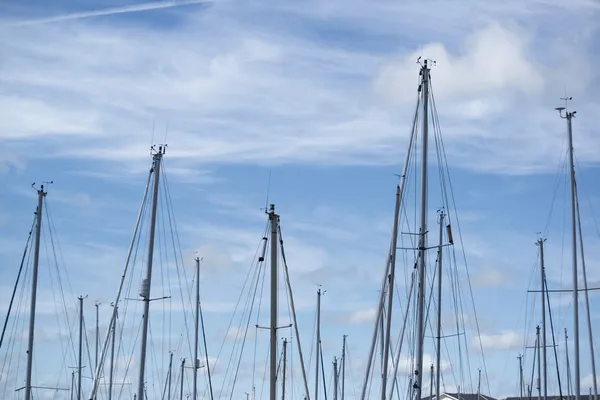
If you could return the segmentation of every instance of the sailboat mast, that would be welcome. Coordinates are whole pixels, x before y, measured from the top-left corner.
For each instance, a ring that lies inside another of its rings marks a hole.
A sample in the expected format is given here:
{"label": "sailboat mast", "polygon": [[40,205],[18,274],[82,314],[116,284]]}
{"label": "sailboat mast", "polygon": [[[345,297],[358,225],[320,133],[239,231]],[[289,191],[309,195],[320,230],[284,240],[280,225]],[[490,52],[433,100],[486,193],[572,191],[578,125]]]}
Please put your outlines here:
{"label": "sailboat mast", "polygon": [[39,190],[37,190],[38,196],[38,201],[36,213],[37,219],[35,234],[34,251],[31,298],[30,313],[29,327],[26,376],[25,393],[25,400],[31,400],[31,391],[32,387],[31,382],[32,374],[33,352],[35,321],[36,301],[39,260],[39,256],[41,229],[43,203],[43,199],[46,194],[44,191],[44,187],[42,184]]}
{"label": "sailboat mast", "polygon": [[437,287],[438,304],[437,317],[436,351],[436,400],[440,400],[440,388],[441,366],[441,331],[442,299],[442,281],[443,237],[444,220],[445,214],[441,209],[440,214],[439,225],[440,223],[438,252],[437,269],[438,280]]}
{"label": "sailboat mast", "polygon": [[417,313],[417,329],[416,364],[414,370],[415,379],[414,384],[415,391],[414,396],[415,400],[421,399],[423,373],[423,345],[424,339],[423,334],[424,330],[425,304],[425,268],[426,246],[427,216],[427,162],[428,140],[428,112],[429,80],[429,70],[427,60],[425,60],[421,69],[421,87],[423,106],[422,124],[423,127],[421,176],[420,223],[418,249],[419,254],[418,261],[418,270]]}
{"label": "sailboat mast", "polygon": [[167,389],[168,391],[167,396],[167,400],[169,400],[171,399],[171,395],[172,375],[172,367],[173,353],[171,350],[170,355],[169,367],[168,376],[168,380]]}
{"label": "sailboat mast", "polygon": [[195,315],[195,329],[194,346],[194,350],[193,383],[193,390],[192,399],[195,400],[197,399],[197,375],[199,366],[198,353],[199,315],[199,306],[200,302],[199,293],[199,285],[200,263],[200,257],[195,257],[196,265],[196,292]]}
{"label": "sailboat mast", "polygon": [[[388,310],[385,329],[385,339],[382,343],[384,347],[382,379],[381,396],[381,400],[385,400],[388,375],[389,360],[389,356],[391,345],[391,327],[393,303],[393,291],[395,280],[396,255],[398,231],[399,207],[401,193],[400,192],[400,188],[398,185],[396,195],[396,203],[392,236],[393,245],[391,247],[389,264],[390,262],[390,273],[388,279]],[[383,322],[383,317],[381,321]]]}
{"label": "sailboat mast", "polygon": [[278,242],[278,216],[275,212],[275,208],[274,204],[270,204],[269,217],[271,228],[271,272],[270,319],[270,400],[276,400],[276,391],[277,351],[276,353],[277,343],[277,268],[278,254],[277,250]]}
{"label": "sailboat mast", "polygon": [[[579,207],[579,203],[578,200],[576,209],[577,213],[578,229],[580,239],[579,244],[581,256],[582,270],[584,290],[586,309],[586,314],[588,330],[588,336],[591,358],[591,362],[592,376],[596,377],[596,370],[595,355],[593,337],[591,320],[590,309],[589,294],[587,282],[587,276],[582,232],[581,221],[581,217]],[[593,381],[594,396],[593,400],[597,400],[598,391],[597,386],[597,381],[595,378]]]}
{"label": "sailboat mast", "polygon": [[181,370],[180,389],[180,400],[183,400],[184,382],[185,363],[185,359],[186,358],[182,359],[181,368],[180,366]]}
{"label": "sailboat mast", "polygon": [[315,366],[316,364],[315,377],[315,396],[314,400],[318,400],[319,375],[320,357],[320,339],[321,341],[320,332],[320,319],[321,297],[321,289],[319,288],[317,292],[317,310],[316,333],[316,361]]}
{"label": "sailboat mast", "polygon": [[539,324],[536,328],[536,335],[537,357],[537,383],[538,395],[538,399],[541,400],[542,396],[541,385],[541,356],[540,331],[540,327]]}
{"label": "sailboat mast", "polygon": [[82,360],[83,338],[83,302],[84,296],[79,296],[79,338],[78,366],[78,389],[77,400],[81,400],[82,384]]}
{"label": "sailboat mast", "polygon": [[540,247],[540,264],[541,286],[541,290],[542,300],[541,304],[542,314],[542,329],[541,333],[542,343],[541,342],[542,350],[542,363],[543,373],[542,377],[543,387],[543,395],[545,400],[547,397],[547,350],[546,327],[546,284],[544,256],[544,239],[540,238],[537,243]]}
{"label": "sailboat mast", "polygon": [[99,341],[99,302],[95,302],[96,314],[96,318],[95,339],[95,360],[94,371],[97,370],[98,364]]}
{"label": "sailboat mast", "polygon": [[339,385],[338,378],[339,380],[338,370],[338,366],[337,368],[338,362],[337,357],[334,357],[333,365],[334,381],[334,399],[332,400],[338,400],[338,391]]}
{"label": "sailboat mast", "polygon": [[282,396],[281,400],[285,400],[285,390],[286,372],[287,344],[287,340],[288,339],[284,338],[283,345],[283,356],[282,377],[282,389],[281,387],[282,392]]}
{"label": "sailboat mast", "polygon": [[520,400],[523,400],[523,373],[522,360],[523,356],[521,354],[517,357],[519,361],[519,378],[520,396]]}
{"label": "sailboat mast", "polygon": [[116,318],[115,321],[111,328],[112,332],[111,333],[112,338],[111,339],[111,351],[110,358],[109,377],[108,400],[112,400],[112,396],[114,375],[114,356],[115,350],[116,328]]}
{"label": "sailboat mast", "polygon": [[342,359],[341,372],[341,400],[344,400],[345,390],[345,375],[346,353],[346,341],[347,335],[343,335]]}
{"label": "sailboat mast", "polygon": [[[575,378],[574,380],[575,400],[580,400],[580,358],[579,335],[579,314],[578,291],[577,247],[576,212],[576,188],[574,164],[574,153],[572,131],[572,119],[576,113],[576,111],[569,112],[565,107],[557,107],[561,117],[567,120],[568,141],[569,147],[570,181],[571,207],[572,237],[572,262],[573,286],[572,291],[573,299],[574,351],[574,366]],[[572,97],[562,98],[566,104]],[[561,115],[563,110],[565,110],[565,116]]]}
{"label": "sailboat mast", "polygon": [[145,373],[146,353],[149,322],[149,313],[151,284],[153,260],[154,245],[158,199],[159,190],[160,170],[161,163],[165,148],[159,145],[158,152],[153,155],[153,170],[154,176],[153,191],[148,249],[147,262],[146,277],[142,282],[140,290],[140,295],[144,304],[141,350],[137,397],[140,400],[144,400]]}

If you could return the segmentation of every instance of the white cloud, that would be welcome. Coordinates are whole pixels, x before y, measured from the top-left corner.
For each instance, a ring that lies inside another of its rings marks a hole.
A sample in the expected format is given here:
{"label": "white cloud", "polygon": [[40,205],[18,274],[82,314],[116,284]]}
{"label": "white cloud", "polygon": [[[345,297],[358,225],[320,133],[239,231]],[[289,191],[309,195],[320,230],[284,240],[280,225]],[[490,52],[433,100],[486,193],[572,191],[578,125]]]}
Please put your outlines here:
{"label": "white cloud", "polygon": [[[481,339],[481,345],[484,350],[508,350],[518,348],[522,345],[522,337],[517,332],[508,330],[495,334],[481,334],[480,341]],[[479,349],[479,338],[474,337],[471,343],[473,347]]]}
{"label": "white cloud", "polygon": [[[547,82],[567,63],[586,54],[582,45],[568,52],[570,37],[559,37],[540,49],[538,33],[516,24],[480,23],[458,28],[441,24],[420,42],[401,50],[397,57],[360,48],[349,49],[315,42],[293,30],[267,24],[261,29],[236,17],[239,10],[224,2],[199,12],[190,12],[176,29],[162,31],[141,25],[108,27],[86,19],[63,23],[1,28],[0,48],[5,56],[0,72],[10,84],[0,98],[3,123],[0,136],[11,141],[27,139],[28,157],[40,157],[34,145],[43,139],[47,144],[44,155],[118,161],[133,166],[146,157],[153,118],[161,125],[169,121],[170,156],[183,162],[178,167],[181,173],[192,172],[195,165],[212,162],[275,163],[377,164],[395,162],[399,138],[406,133],[411,105],[394,111],[383,109],[367,94],[371,79],[385,96],[414,100],[418,70],[414,61],[417,55],[438,59],[432,74],[442,116],[444,129],[448,134],[448,149],[460,165],[481,168],[478,157],[486,157],[485,169],[502,173],[546,168],[550,148],[530,144],[557,140],[551,132],[560,131],[559,120],[550,120],[536,95],[558,95],[548,91]],[[418,11],[380,1],[362,15],[366,21],[374,10],[384,16],[413,21]],[[584,62],[569,67],[583,91],[594,72],[582,73]],[[529,111],[518,116],[525,120],[520,129],[531,132],[527,144],[515,125],[516,103]],[[338,22],[343,25],[349,7],[335,2],[327,5],[329,17],[340,11]],[[557,60],[555,69],[539,68],[542,51],[551,52]],[[584,124],[597,106],[590,104],[580,111]],[[582,132],[579,139],[595,145],[594,136]],[[583,157],[595,161],[597,152],[583,150]],[[280,5],[265,12],[275,19]],[[454,42],[463,38],[463,44],[458,51]],[[316,1],[316,10],[324,11],[324,5]],[[444,41],[429,39],[434,33]],[[525,11],[513,6],[515,15]],[[520,139],[526,146],[514,145]],[[44,74],[37,73],[43,64]],[[357,2],[358,10],[366,6]],[[383,65],[378,76],[377,65]],[[355,9],[352,18],[359,18]]]}
{"label": "white cloud", "polygon": [[377,311],[376,308],[368,308],[366,309],[356,310],[349,313],[341,318],[339,319],[345,323],[354,324],[362,324],[374,322],[377,315]]}
{"label": "white cloud", "polygon": [[471,280],[473,284],[481,286],[496,286],[504,284],[510,282],[511,280],[507,273],[498,268],[496,268],[489,266],[485,266],[480,269],[472,276]]}

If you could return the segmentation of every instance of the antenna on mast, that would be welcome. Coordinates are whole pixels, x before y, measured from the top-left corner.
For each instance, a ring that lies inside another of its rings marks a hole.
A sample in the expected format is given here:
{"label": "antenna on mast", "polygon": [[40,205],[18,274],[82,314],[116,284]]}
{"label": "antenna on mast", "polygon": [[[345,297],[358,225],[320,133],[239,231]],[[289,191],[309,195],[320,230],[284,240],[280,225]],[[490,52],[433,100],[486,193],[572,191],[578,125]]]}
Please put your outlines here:
{"label": "antenna on mast", "polygon": [[270,192],[271,176],[272,170],[269,170],[269,174],[268,181],[266,196],[266,200],[264,209],[261,208],[261,210],[264,210],[266,215],[267,213],[268,215],[269,196]]}

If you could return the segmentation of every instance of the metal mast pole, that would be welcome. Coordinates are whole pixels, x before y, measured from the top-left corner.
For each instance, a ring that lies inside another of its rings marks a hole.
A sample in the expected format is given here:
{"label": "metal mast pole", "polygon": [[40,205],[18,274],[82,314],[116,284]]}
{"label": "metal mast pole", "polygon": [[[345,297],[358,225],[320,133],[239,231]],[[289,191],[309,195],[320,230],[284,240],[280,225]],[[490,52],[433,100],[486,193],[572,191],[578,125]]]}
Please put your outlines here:
{"label": "metal mast pole", "polygon": [[517,357],[519,361],[519,369],[520,395],[520,399],[523,400],[523,388],[524,390],[523,383],[523,376],[522,357],[523,357],[521,354]]}
{"label": "metal mast pole", "polygon": [[315,388],[315,396],[314,400],[318,400],[319,371],[320,355],[320,313],[321,299],[320,301],[321,295],[321,289],[319,288],[317,292],[317,311],[316,334],[316,357]]}
{"label": "metal mast pole", "polygon": [[167,399],[170,400],[171,398],[171,394],[172,374],[172,367],[173,353],[171,350],[170,355],[169,369],[168,378],[168,388]]}
{"label": "metal mast pole", "polygon": [[112,329],[111,336],[112,334],[111,345],[110,366],[109,371],[109,381],[108,396],[108,400],[112,400],[112,394],[114,378],[114,355],[115,351],[116,331],[116,317],[112,327]]}
{"label": "metal mast pole", "polygon": [[32,400],[31,391],[32,387],[31,383],[32,377],[33,349],[34,340],[35,318],[36,305],[39,259],[39,254],[43,204],[43,199],[46,194],[44,191],[44,187],[42,184],[39,190],[37,190],[38,196],[38,201],[36,213],[37,220],[36,224],[34,248],[33,270],[30,312],[29,329],[28,342],[26,380],[25,389],[25,400]]}
{"label": "metal mast pole", "polygon": [[276,396],[277,350],[277,288],[278,278],[277,269],[278,253],[277,249],[278,245],[278,220],[279,216],[275,213],[275,206],[271,203],[269,213],[269,217],[271,228],[271,261],[271,269],[270,318],[270,400],[276,400]]}
{"label": "metal mast pole", "polygon": [[95,342],[95,362],[94,371],[97,369],[98,365],[98,361],[99,341],[99,303],[97,302],[95,303],[96,313],[96,321]]}
{"label": "metal mast pole", "polygon": [[83,296],[79,296],[79,306],[80,304],[79,311],[79,340],[78,363],[78,389],[77,400],[81,400],[82,384],[82,359],[83,337]]}
{"label": "metal mast pole", "polygon": [[547,397],[547,351],[546,328],[546,301],[545,274],[544,251],[543,242],[544,244],[544,239],[540,238],[537,243],[540,247],[540,259],[541,289],[542,301],[541,303],[542,307],[542,353],[543,361],[542,359],[543,377],[542,381],[543,383],[543,391],[544,399],[548,398]]}
{"label": "metal mast pole", "polygon": [[[575,400],[580,400],[580,359],[579,336],[579,319],[578,286],[577,253],[576,218],[576,188],[574,164],[574,153],[572,131],[572,119],[577,111],[570,112],[564,107],[555,108],[559,111],[561,117],[567,120],[569,151],[570,177],[571,207],[572,233],[572,262],[573,286],[572,291],[573,299],[574,317],[573,321],[574,329],[574,367],[575,377],[574,381]],[[572,99],[572,97],[562,98],[566,102]],[[565,110],[565,116],[561,115],[563,110]]]}
{"label": "metal mast pole", "polygon": [[195,328],[194,349],[193,384],[193,390],[192,399],[195,400],[197,399],[197,375],[199,366],[198,353],[199,315],[199,306],[200,302],[199,291],[200,257],[196,257],[196,293],[195,316]]}
{"label": "metal mast pole", "polygon": [[140,290],[140,295],[144,303],[143,322],[140,363],[138,382],[137,398],[143,400],[144,398],[146,350],[147,346],[147,341],[149,322],[149,311],[152,273],[155,231],[159,189],[160,171],[161,162],[164,151],[163,146],[158,146],[158,152],[153,155],[153,170],[154,176],[150,226],[147,262],[146,277],[142,282]]}
{"label": "metal mast pole", "polygon": [[185,359],[186,358],[182,359],[181,367],[181,371],[180,390],[180,400],[183,400],[184,381],[184,373],[185,363]]}
{"label": "metal mast pole", "polygon": [[287,353],[286,355],[287,349],[287,340],[288,339],[284,338],[283,345],[283,357],[282,378],[282,396],[281,400],[285,400],[285,390],[286,370],[286,359]]}
{"label": "metal mast pole", "polygon": [[[589,298],[589,294],[587,282],[586,264],[585,261],[583,240],[581,222],[581,217],[579,207],[578,196],[577,198],[577,204],[576,211],[577,209],[578,230],[580,239],[579,244],[581,255],[582,270],[586,308],[586,312],[588,331],[588,336],[591,358],[592,377],[596,377],[596,370],[595,355],[593,337],[591,320]],[[598,393],[597,384],[597,380],[593,378],[594,400],[597,400]]]}
{"label": "metal mast pole", "polygon": [[390,251],[390,273],[388,279],[388,310],[385,331],[385,339],[382,343],[384,347],[382,379],[381,396],[381,400],[386,400],[386,390],[388,375],[389,357],[389,353],[391,346],[391,327],[393,303],[393,291],[395,279],[396,255],[397,243],[400,195],[400,187],[397,185],[396,198],[396,205],[394,215],[394,220],[392,236],[392,244]]}
{"label": "metal mast pole", "polygon": [[430,367],[430,393],[429,400],[432,400],[433,398],[434,377],[434,367],[433,362]]}
{"label": "metal mast pole", "polygon": [[478,369],[478,383],[477,396],[477,400],[481,399],[480,398],[481,392],[481,369]]}
{"label": "metal mast pole", "polygon": [[337,364],[337,357],[334,357],[333,365],[334,375],[334,400],[338,400],[338,388],[339,384],[338,380],[339,378]]}
{"label": "metal mast pole", "polygon": [[541,385],[541,355],[540,332],[540,328],[539,324],[536,328],[536,333],[537,341],[536,339],[537,353],[537,371],[538,375],[537,379],[538,399],[541,400],[542,396]]}
{"label": "metal mast pole", "polygon": [[421,84],[423,107],[422,123],[423,125],[421,177],[420,222],[418,248],[418,271],[419,275],[418,280],[417,313],[417,334],[416,361],[414,373],[415,377],[413,386],[415,390],[414,397],[415,400],[420,400],[421,398],[423,372],[423,348],[424,318],[425,314],[424,310],[425,296],[425,268],[426,246],[427,220],[427,161],[428,139],[428,111],[429,79],[429,70],[427,60],[425,60],[421,70]]}
{"label": "metal mast pole", "polygon": [[437,272],[438,276],[437,289],[438,302],[436,348],[436,400],[440,400],[440,388],[441,366],[441,323],[442,312],[441,314],[442,306],[442,260],[444,219],[445,215],[441,209],[440,212],[440,218],[439,222],[440,226],[439,235],[438,258],[437,263],[438,270]]}
{"label": "metal mast pole", "polygon": [[343,340],[342,357],[341,376],[342,374],[341,381],[341,399],[344,400],[345,392],[345,374],[346,354],[346,341],[347,335],[343,335]]}

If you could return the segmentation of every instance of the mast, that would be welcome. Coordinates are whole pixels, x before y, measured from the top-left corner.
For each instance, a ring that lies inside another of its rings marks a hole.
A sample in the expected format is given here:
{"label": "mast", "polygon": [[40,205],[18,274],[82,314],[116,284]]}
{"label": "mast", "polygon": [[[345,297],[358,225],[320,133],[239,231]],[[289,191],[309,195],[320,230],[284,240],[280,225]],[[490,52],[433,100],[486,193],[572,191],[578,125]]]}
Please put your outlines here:
{"label": "mast", "polygon": [[37,292],[37,286],[39,262],[39,254],[43,204],[43,199],[45,196],[44,187],[42,184],[39,190],[37,190],[38,196],[38,201],[36,213],[37,219],[35,234],[33,267],[31,300],[28,341],[27,362],[25,392],[25,400],[32,400],[31,391],[32,387],[31,382],[32,374],[33,352],[35,321],[36,302]]}
{"label": "mast", "polygon": [[421,176],[420,223],[418,249],[419,254],[418,259],[418,270],[417,313],[417,333],[416,362],[414,370],[415,377],[413,386],[415,390],[414,397],[415,400],[420,400],[422,388],[423,354],[425,303],[425,268],[426,246],[427,220],[427,162],[428,140],[428,107],[429,85],[429,70],[427,60],[424,60],[420,73],[422,78],[421,83],[422,98],[423,104],[422,127],[423,125]]}
{"label": "mast", "polygon": [[79,311],[79,341],[78,364],[78,387],[77,400],[81,400],[82,384],[82,358],[83,336],[83,296],[79,296],[79,302],[80,306]]}
{"label": "mast", "polygon": [[319,371],[320,355],[320,319],[321,297],[321,289],[319,288],[317,292],[317,311],[316,334],[316,361],[315,366],[316,364],[315,377],[315,396],[314,400],[318,400]]}
{"label": "mast", "polygon": [[114,360],[116,332],[116,318],[115,322],[112,326],[112,330],[111,335],[112,336],[111,343],[110,365],[109,372],[109,381],[108,396],[108,400],[112,400],[112,394],[114,378]]}
{"label": "mast", "polygon": [[98,361],[99,341],[99,304],[101,303],[95,302],[96,314],[96,319],[95,340],[95,362],[94,371],[97,370],[98,365]]}
{"label": "mast", "polygon": [[181,368],[180,366],[181,370],[180,389],[180,400],[183,400],[184,382],[184,374],[185,362],[185,358],[182,359]]}
{"label": "mast", "polygon": [[268,212],[271,228],[271,291],[270,298],[271,302],[270,307],[270,388],[270,400],[276,400],[276,383],[277,361],[277,354],[276,350],[277,346],[277,278],[277,268],[278,254],[277,249],[278,243],[277,239],[278,233],[278,220],[279,216],[275,213],[275,205],[271,203],[269,213]]}
{"label": "mast", "polygon": [[520,391],[520,400],[523,400],[523,376],[522,357],[523,357],[520,353],[518,357],[517,357],[519,361],[519,379],[520,385],[519,383]]}
{"label": "mast", "polygon": [[173,353],[171,350],[170,355],[169,367],[168,376],[168,382],[167,386],[168,390],[167,396],[167,400],[170,400],[171,398],[171,394],[172,374],[172,365],[173,357]]}
{"label": "mast", "polygon": [[432,363],[430,367],[430,393],[429,400],[432,400],[433,398],[433,390],[434,384],[433,386],[434,380],[434,364]]}
{"label": "mast", "polygon": [[287,353],[286,355],[287,347],[287,340],[288,339],[284,338],[283,343],[283,357],[282,378],[282,400],[285,400],[285,390],[286,370],[286,361]]}
{"label": "mast", "polygon": [[539,324],[536,328],[536,334],[537,340],[536,338],[537,354],[537,369],[538,375],[537,379],[538,399],[542,400],[540,399],[542,398],[541,385],[541,353],[540,348],[541,350],[540,337],[540,327]]}
{"label": "mast", "polygon": [[199,315],[199,309],[200,299],[199,295],[200,261],[200,257],[195,257],[196,265],[196,293],[195,316],[195,326],[194,349],[194,356],[193,379],[193,390],[192,399],[195,400],[197,399],[197,375],[199,366],[198,353]]}
{"label": "mast", "polygon": [[149,239],[147,261],[146,277],[142,282],[140,289],[140,295],[144,304],[143,321],[140,363],[138,384],[137,399],[144,400],[145,372],[146,353],[149,322],[149,313],[151,284],[153,260],[154,245],[158,199],[161,161],[164,153],[165,147],[159,146],[157,151],[153,156],[153,169],[154,177]]}
{"label": "mast", "polygon": [[[567,120],[567,125],[569,149],[570,179],[571,205],[572,239],[572,262],[573,286],[572,290],[574,315],[573,321],[574,333],[574,364],[575,378],[574,380],[575,400],[580,400],[580,359],[579,336],[579,319],[578,286],[577,254],[576,215],[575,209],[576,205],[576,188],[574,164],[574,155],[572,131],[572,119],[575,115],[576,111],[569,112],[565,107],[557,107],[560,117]],[[562,98],[566,104],[572,97]],[[566,109],[564,117],[561,112]]]}
{"label": "mast", "polygon": [[[393,303],[393,291],[395,279],[396,255],[397,244],[396,240],[398,233],[398,227],[399,211],[400,207],[395,207],[393,230],[392,235],[393,241],[393,245],[390,250],[390,273],[388,279],[388,311],[385,330],[385,340],[381,342],[384,346],[384,354],[382,359],[383,363],[381,395],[381,400],[385,400],[388,374],[389,358],[389,353],[391,346],[391,327]],[[399,204],[400,200],[400,188],[398,185],[396,193],[396,204]]]}
{"label": "mast", "polygon": [[339,377],[338,373],[337,362],[338,362],[337,357],[334,357],[333,363],[334,377],[334,399],[332,400],[338,400],[338,389],[339,383],[338,381]]}
{"label": "mast", "polygon": [[480,400],[481,390],[481,369],[478,369],[478,383],[477,396],[477,400]]}
{"label": "mast", "polygon": [[445,215],[442,209],[439,212],[439,225],[440,223],[438,252],[437,269],[438,280],[437,285],[438,306],[437,315],[437,323],[436,346],[436,400],[440,400],[440,387],[441,365],[441,320],[442,312],[441,314],[442,306],[442,263],[443,237],[444,219]]}
{"label": "mast", "polygon": [[542,300],[541,304],[542,310],[542,344],[541,342],[542,350],[542,356],[543,380],[542,378],[543,386],[543,395],[544,399],[547,399],[547,352],[546,329],[546,284],[544,257],[544,246],[543,246],[545,239],[539,238],[537,243],[540,247],[540,263],[541,285],[541,290]]}
{"label": "mast", "polygon": [[[587,278],[584,249],[581,222],[578,198],[576,206],[578,225],[578,230],[580,239],[579,244],[581,255],[582,270],[586,308],[586,314],[588,330],[588,336],[591,358],[592,377],[596,377],[596,370],[594,346],[589,301],[589,294],[587,282]],[[598,391],[597,386],[597,380],[593,378],[594,400],[597,400]]]}
{"label": "mast", "polygon": [[344,400],[345,392],[345,375],[346,353],[346,341],[347,335],[343,335],[342,359],[341,372],[341,400]]}
{"label": "mast", "polygon": [[565,353],[566,363],[567,387],[567,394],[570,398],[571,397],[572,391],[572,387],[571,374],[569,358],[568,345],[568,337],[567,330],[565,327],[564,331],[565,335]]}

